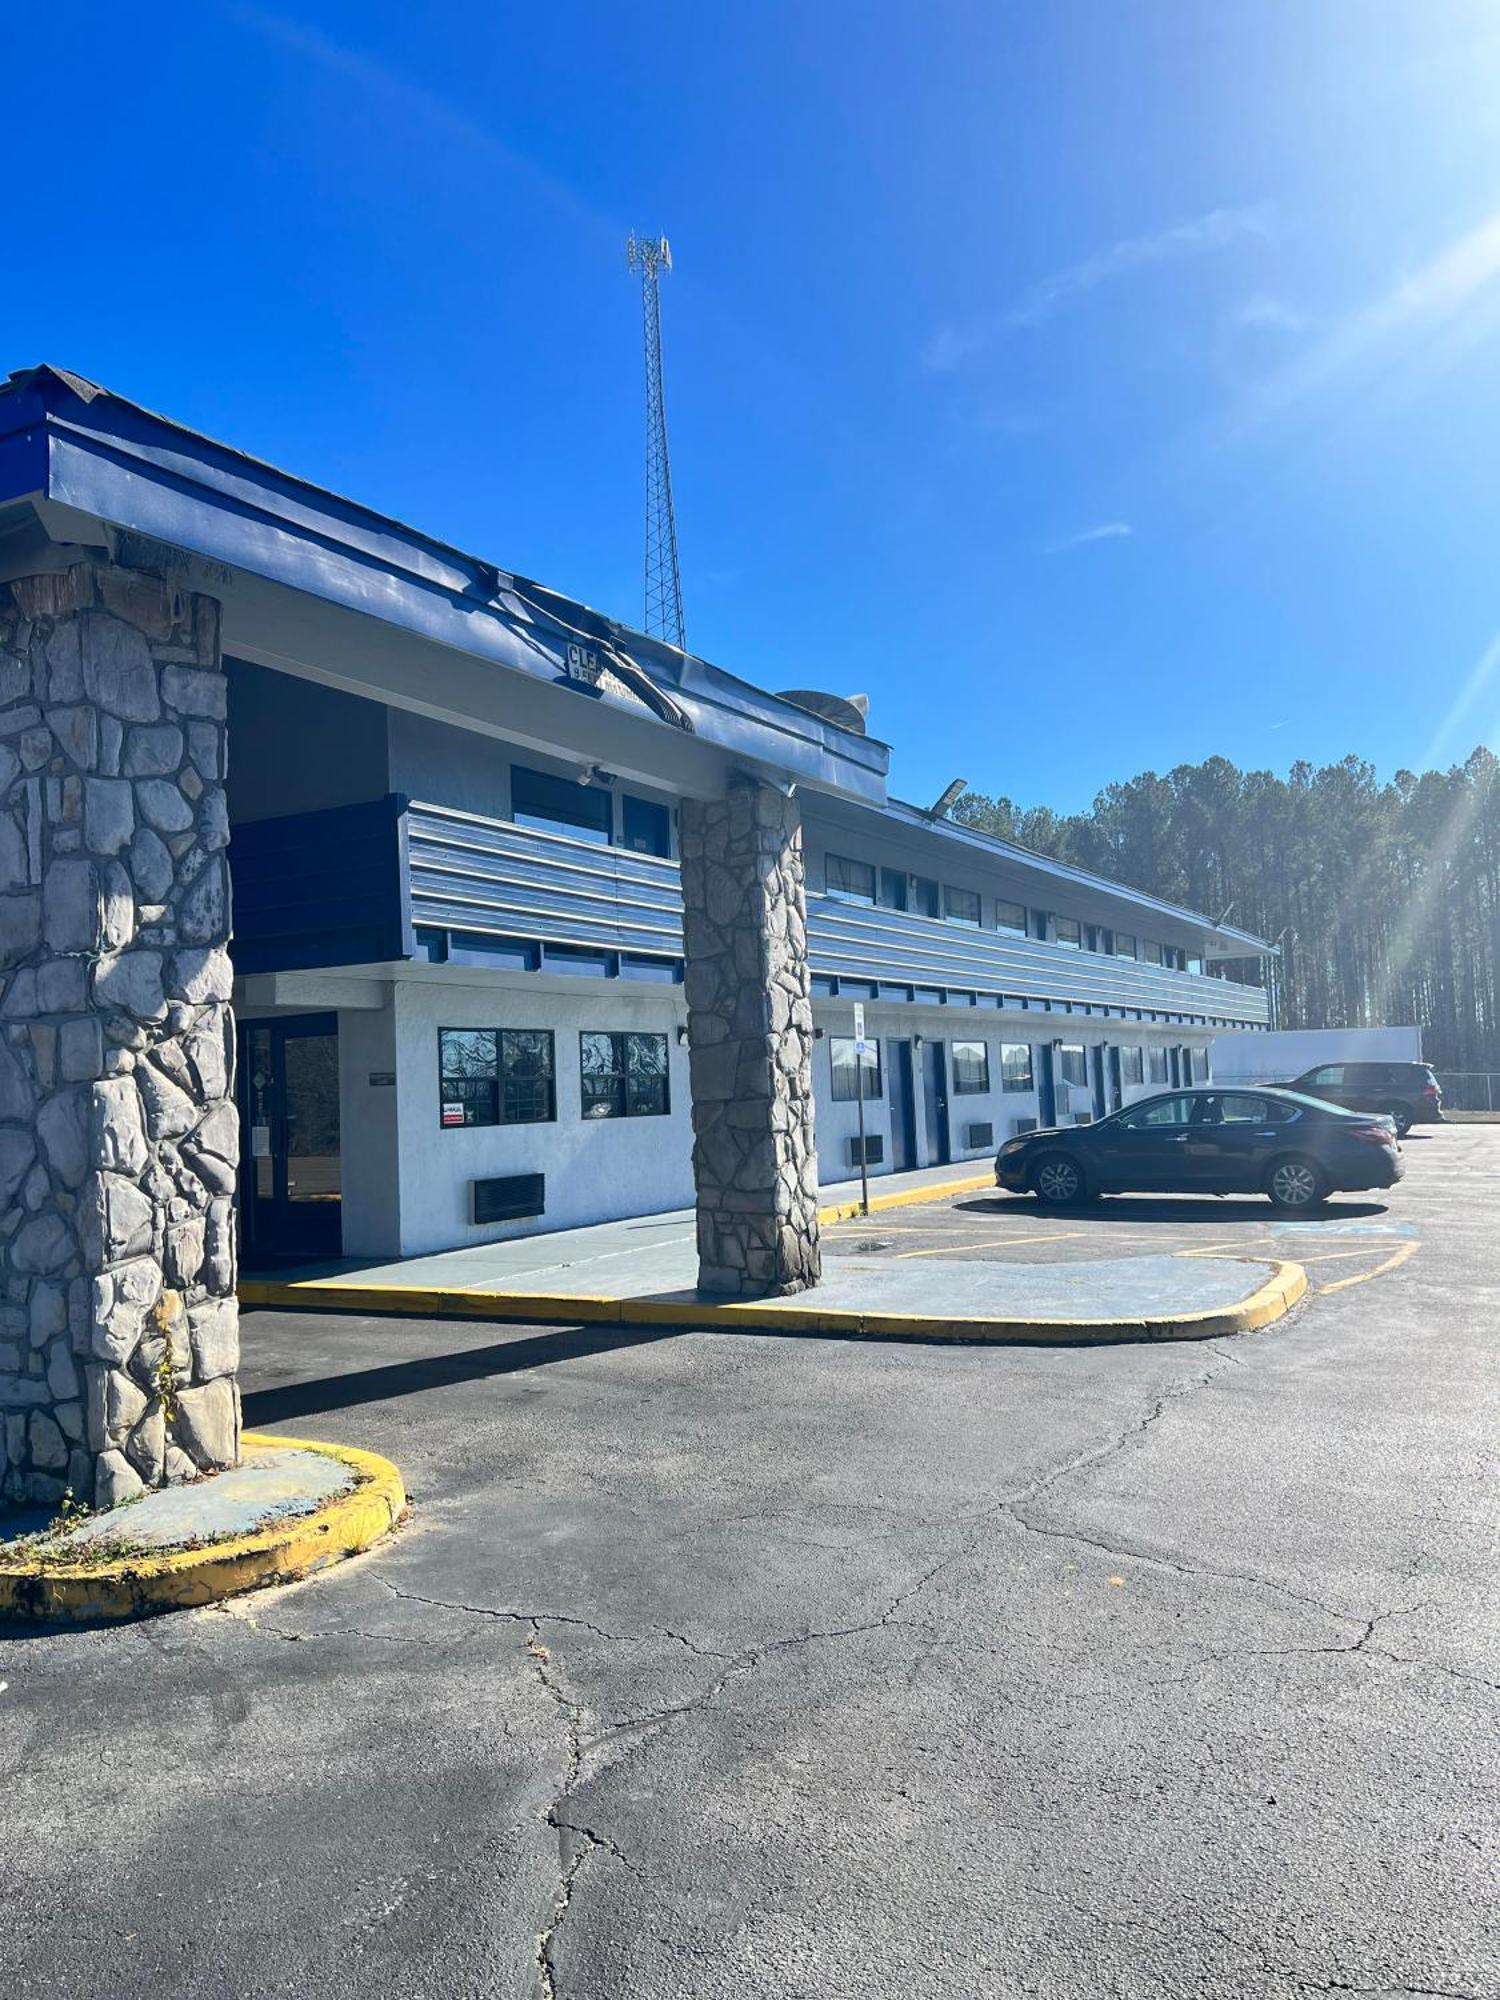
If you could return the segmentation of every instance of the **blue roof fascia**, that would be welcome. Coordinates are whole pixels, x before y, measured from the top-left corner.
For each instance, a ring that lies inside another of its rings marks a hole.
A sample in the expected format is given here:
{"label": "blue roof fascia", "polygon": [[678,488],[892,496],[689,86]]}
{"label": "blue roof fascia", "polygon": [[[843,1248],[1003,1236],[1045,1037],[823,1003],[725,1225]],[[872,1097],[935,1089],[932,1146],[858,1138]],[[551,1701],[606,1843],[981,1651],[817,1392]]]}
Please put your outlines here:
{"label": "blue roof fascia", "polygon": [[[0,500],[37,493],[124,529],[387,622],[546,683],[563,673],[567,633],[552,626],[547,602],[527,601],[525,580],[54,369],[42,367],[0,386]],[[732,755],[783,770],[790,778],[870,803],[883,804],[890,749],[878,740],[845,732],[703,661],[622,626],[557,593],[536,588],[536,596],[561,606],[563,623],[604,632],[674,696],[701,738]]]}
{"label": "blue roof fascia", "polygon": [[1244,945],[1247,956],[1277,956],[1275,946],[1257,936],[1215,922],[1204,914],[1177,906],[1126,885],[951,820],[935,820],[921,808],[891,797],[878,809],[881,816],[908,828],[919,829],[1078,887],[1105,893],[1147,911],[1203,929],[1215,938]]}

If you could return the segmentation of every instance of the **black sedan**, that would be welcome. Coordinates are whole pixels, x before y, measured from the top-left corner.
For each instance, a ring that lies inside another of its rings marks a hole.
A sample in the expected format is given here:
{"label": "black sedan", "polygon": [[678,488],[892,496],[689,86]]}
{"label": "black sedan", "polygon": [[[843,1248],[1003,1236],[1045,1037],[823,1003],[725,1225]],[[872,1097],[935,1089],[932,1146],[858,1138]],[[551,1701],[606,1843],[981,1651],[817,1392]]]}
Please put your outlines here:
{"label": "black sedan", "polygon": [[1391,1120],[1347,1111],[1320,1100],[1276,1088],[1207,1088],[1178,1091],[1143,1099],[1093,1124],[1034,1132],[1004,1143],[996,1159],[997,1185],[1015,1192],[1031,1191],[1048,1206],[1071,1206],[1102,1194],[1131,1191],[1266,1194],[1276,1208],[1293,1213],[1314,1207],[1332,1192],[1390,1187],[1405,1171]]}

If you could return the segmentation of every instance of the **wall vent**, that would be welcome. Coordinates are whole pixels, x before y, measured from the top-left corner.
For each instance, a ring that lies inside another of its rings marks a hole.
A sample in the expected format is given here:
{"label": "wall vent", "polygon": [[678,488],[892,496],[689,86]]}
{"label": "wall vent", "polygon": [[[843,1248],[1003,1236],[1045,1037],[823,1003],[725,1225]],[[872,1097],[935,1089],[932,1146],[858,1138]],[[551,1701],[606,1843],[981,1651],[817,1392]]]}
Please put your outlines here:
{"label": "wall vent", "polygon": [[1014,1134],[1018,1136],[1038,1130],[1039,1120],[1033,1117],[1017,1117],[1014,1121]]}
{"label": "wall vent", "polygon": [[474,1180],[472,1184],[472,1220],[477,1225],[537,1216],[544,1214],[545,1175],[538,1173]]}
{"label": "wall vent", "polygon": [[[867,1134],[863,1143],[863,1164],[867,1166],[882,1164],[884,1157],[884,1136],[880,1134]],[[849,1163],[857,1168],[861,1163],[861,1142],[857,1135],[849,1139]]]}
{"label": "wall vent", "polygon": [[990,1147],[994,1142],[994,1128],[992,1122],[977,1122],[968,1124],[966,1128],[966,1146],[970,1148]]}

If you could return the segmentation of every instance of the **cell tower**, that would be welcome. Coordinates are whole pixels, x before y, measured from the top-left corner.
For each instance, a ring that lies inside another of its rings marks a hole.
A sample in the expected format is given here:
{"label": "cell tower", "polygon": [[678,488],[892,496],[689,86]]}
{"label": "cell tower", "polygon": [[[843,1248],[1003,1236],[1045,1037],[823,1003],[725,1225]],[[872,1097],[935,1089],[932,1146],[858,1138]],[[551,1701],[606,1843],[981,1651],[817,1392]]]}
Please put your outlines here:
{"label": "cell tower", "polygon": [[645,631],[685,649],[685,630],[663,390],[659,293],[660,273],[673,267],[667,238],[639,238],[633,233],[627,241],[627,267],[640,272],[642,285],[646,397],[646,456],[644,568]]}

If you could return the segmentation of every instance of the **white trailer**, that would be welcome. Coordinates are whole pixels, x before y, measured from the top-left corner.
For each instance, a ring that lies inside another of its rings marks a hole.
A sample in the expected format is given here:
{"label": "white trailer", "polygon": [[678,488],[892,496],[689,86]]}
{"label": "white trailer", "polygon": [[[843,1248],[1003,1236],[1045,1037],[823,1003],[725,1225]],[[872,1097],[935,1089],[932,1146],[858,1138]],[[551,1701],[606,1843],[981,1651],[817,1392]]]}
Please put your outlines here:
{"label": "white trailer", "polygon": [[1216,1082],[1265,1083],[1289,1080],[1322,1063],[1342,1061],[1422,1061],[1421,1030],[1417,1025],[1359,1029],[1291,1030],[1253,1033],[1229,1033],[1214,1037],[1209,1046],[1210,1081]]}

